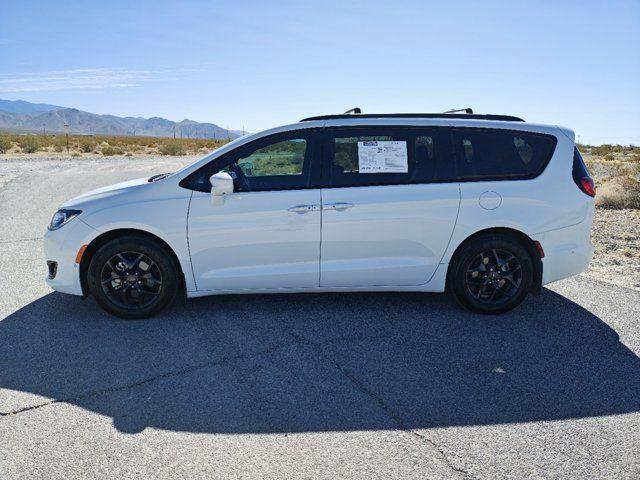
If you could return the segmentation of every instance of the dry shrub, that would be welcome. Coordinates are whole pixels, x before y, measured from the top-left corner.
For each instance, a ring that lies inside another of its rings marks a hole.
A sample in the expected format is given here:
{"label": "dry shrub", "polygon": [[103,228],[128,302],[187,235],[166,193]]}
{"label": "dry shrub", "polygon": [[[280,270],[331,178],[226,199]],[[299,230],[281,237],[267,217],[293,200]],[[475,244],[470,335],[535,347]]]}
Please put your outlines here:
{"label": "dry shrub", "polygon": [[171,156],[184,155],[185,153],[183,146],[177,142],[166,142],[161,146],[159,150],[162,155],[167,155]]}
{"label": "dry shrub", "polygon": [[91,152],[96,148],[97,144],[98,143],[94,140],[89,138],[84,138],[79,141],[79,146],[82,152],[86,153],[90,153]]}
{"label": "dry shrub", "polygon": [[18,144],[24,153],[33,153],[40,149],[41,145],[39,138],[33,135],[24,135],[19,139]]}
{"label": "dry shrub", "polygon": [[606,181],[603,185],[598,188],[596,198],[597,205],[601,207],[615,209],[640,209],[640,182],[634,178],[629,176],[617,176]]}
{"label": "dry shrub", "polygon": [[106,146],[107,147],[103,147],[101,151],[104,156],[108,156],[121,155],[123,154],[123,150],[120,148],[116,147]]}
{"label": "dry shrub", "polygon": [[12,147],[12,143],[9,136],[7,135],[0,135],[0,153],[4,153],[8,151]]}

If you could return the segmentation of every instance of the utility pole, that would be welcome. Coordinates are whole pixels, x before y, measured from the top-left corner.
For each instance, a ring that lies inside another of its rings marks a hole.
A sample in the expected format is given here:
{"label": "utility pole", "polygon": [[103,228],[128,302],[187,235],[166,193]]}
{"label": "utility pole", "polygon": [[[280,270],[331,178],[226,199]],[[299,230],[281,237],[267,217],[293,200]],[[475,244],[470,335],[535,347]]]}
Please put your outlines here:
{"label": "utility pole", "polygon": [[173,129],[173,137],[175,140],[176,136],[176,128],[174,124]]}

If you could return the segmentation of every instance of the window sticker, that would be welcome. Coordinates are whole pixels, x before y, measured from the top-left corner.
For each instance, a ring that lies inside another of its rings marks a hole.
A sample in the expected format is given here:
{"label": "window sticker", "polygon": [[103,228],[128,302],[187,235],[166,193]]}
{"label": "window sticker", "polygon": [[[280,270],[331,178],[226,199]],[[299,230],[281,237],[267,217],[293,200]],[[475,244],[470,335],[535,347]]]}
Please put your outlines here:
{"label": "window sticker", "polygon": [[408,167],[407,146],[406,141],[363,141],[358,143],[358,151],[359,173],[408,173]]}

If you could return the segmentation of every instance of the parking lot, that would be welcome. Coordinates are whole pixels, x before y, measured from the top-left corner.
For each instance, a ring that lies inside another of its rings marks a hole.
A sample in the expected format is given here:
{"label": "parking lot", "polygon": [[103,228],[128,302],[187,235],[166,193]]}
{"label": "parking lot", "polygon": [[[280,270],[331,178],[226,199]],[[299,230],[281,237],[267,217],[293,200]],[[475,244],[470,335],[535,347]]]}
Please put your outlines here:
{"label": "parking lot", "polygon": [[0,478],[306,478],[638,478],[640,469],[640,292],[580,276],[553,284],[509,314],[491,318],[465,312],[444,295],[380,293],[219,296],[179,302],[158,318],[131,323],[108,316],[92,300],[54,293],[44,284],[45,267],[41,237],[58,203],[91,188],[171,170],[189,160],[182,158],[161,160],[128,158],[0,160]]}

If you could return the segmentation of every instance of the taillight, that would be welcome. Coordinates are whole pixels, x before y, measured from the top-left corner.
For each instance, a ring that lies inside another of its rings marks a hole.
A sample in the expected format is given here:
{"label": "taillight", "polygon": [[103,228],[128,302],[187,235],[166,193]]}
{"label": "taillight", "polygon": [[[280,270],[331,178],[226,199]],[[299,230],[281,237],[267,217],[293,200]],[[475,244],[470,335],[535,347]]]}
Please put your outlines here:
{"label": "taillight", "polygon": [[595,185],[594,180],[590,177],[584,177],[579,179],[579,185],[580,190],[591,197],[595,197],[596,193]]}

